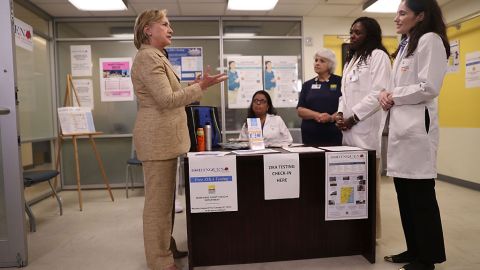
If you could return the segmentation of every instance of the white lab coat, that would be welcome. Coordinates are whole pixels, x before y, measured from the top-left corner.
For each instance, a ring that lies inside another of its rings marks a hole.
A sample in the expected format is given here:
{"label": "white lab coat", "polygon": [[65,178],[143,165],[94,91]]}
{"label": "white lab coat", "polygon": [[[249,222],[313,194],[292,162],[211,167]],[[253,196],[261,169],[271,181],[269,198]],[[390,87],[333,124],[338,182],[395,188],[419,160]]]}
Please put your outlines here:
{"label": "white lab coat", "polygon": [[[288,129],[283,120],[280,116],[276,115],[267,114],[265,122],[263,128],[263,132],[264,142],[267,146],[271,145],[288,144],[292,143],[293,141],[292,137]],[[248,139],[247,125],[245,123],[242,128],[239,138],[244,140]]]}
{"label": "white lab coat", "polygon": [[345,65],[342,80],[342,96],[339,102],[338,112],[342,112],[345,119],[355,114],[360,120],[352,129],[343,132],[343,145],[355,146],[368,149],[376,150],[377,157],[380,157],[380,145],[378,133],[381,117],[381,108],[378,101],[378,96],[380,91],[388,88],[391,75],[391,63],[387,54],[383,50],[375,49],[367,60],[360,63],[359,58],[353,59]]}
{"label": "white lab coat", "polygon": [[[407,47],[395,60],[393,67],[392,76],[388,90],[393,93],[394,106],[387,112],[383,112],[380,133],[383,129],[389,113],[389,128],[387,158],[387,176],[415,179],[427,179],[436,178],[436,159],[439,133],[438,126],[438,97],[447,68],[447,61],[445,48],[440,37],[434,33],[426,33],[420,39],[417,47],[413,54],[406,59]],[[427,118],[427,112],[430,120],[429,126],[426,128]]]}

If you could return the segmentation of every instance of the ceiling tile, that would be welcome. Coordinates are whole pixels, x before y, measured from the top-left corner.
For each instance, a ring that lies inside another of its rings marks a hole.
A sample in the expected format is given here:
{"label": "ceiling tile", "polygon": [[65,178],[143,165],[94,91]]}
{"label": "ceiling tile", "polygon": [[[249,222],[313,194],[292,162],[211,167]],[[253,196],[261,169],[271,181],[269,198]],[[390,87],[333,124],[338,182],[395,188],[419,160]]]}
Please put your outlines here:
{"label": "ceiling tile", "polygon": [[274,10],[268,12],[267,15],[276,16],[304,16],[304,15],[309,13],[315,6],[315,4],[277,4],[277,5]]}
{"label": "ceiling tile", "polygon": [[69,3],[56,3],[58,4],[50,3],[38,3],[37,6],[49,14],[54,17],[86,17],[91,16],[90,12],[85,11],[81,11],[79,10]]}
{"label": "ceiling tile", "polygon": [[158,5],[171,4],[176,4],[178,0],[128,0],[128,3],[131,4],[154,4]]}
{"label": "ceiling tile", "polygon": [[180,6],[181,14],[187,16],[223,16],[225,13],[226,7],[226,3],[221,4],[209,3],[196,4],[192,3],[180,3]]}
{"label": "ceiling tile", "polygon": [[136,16],[136,12],[131,8],[128,9],[124,11],[90,11],[91,15],[97,17],[111,17],[132,16]]}
{"label": "ceiling tile", "polygon": [[324,3],[325,0],[279,0],[277,4],[278,7],[278,5],[289,4],[315,4]]}
{"label": "ceiling tile", "polygon": [[307,14],[304,15],[306,15],[315,17],[324,16],[346,16],[354,10],[354,9],[358,7],[354,5],[337,5],[321,4],[323,5],[318,5]]}
{"label": "ceiling tile", "polygon": [[177,1],[181,4],[188,3],[194,3],[198,5],[199,6],[203,5],[204,3],[208,3],[212,4],[213,3],[225,5],[227,4],[227,0],[179,0]]}
{"label": "ceiling tile", "polygon": [[177,16],[181,15],[177,4],[168,4],[148,3],[141,3],[137,4],[133,3],[130,2],[130,4],[136,12],[136,16],[145,10],[152,9],[166,9],[167,11],[167,16]]}

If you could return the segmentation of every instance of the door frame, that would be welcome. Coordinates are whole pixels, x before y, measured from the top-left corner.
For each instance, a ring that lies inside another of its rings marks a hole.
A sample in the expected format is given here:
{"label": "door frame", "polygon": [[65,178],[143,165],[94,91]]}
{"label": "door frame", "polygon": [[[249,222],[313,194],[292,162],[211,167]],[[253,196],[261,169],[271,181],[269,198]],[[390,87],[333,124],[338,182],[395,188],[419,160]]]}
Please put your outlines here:
{"label": "door frame", "polygon": [[13,1],[0,1],[0,82],[0,107],[4,113],[0,115],[0,140],[1,150],[0,155],[4,174],[0,176],[3,180],[0,184],[4,185],[4,199],[6,214],[7,235],[6,239],[0,239],[0,267],[16,266],[18,267],[25,266],[28,261],[28,255],[26,226],[26,222],[24,210],[25,203],[24,198],[21,162],[20,161],[20,153],[16,99],[15,55],[13,13]]}

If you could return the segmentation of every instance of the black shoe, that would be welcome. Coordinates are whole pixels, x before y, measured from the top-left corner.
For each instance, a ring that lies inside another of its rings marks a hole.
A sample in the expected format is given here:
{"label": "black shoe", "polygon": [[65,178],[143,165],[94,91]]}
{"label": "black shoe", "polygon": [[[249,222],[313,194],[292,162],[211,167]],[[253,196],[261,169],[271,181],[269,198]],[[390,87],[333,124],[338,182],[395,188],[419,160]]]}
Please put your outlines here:
{"label": "black shoe", "polygon": [[179,251],[177,248],[176,242],[174,238],[172,236],[171,240],[170,249],[172,253],[174,259],[177,259],[182,258],[188,256],[188,251]]}
{"label": "black shoe", "polygon": [[414,262],[405,265],[401,268],[398,270],[431,270],[435,269],[435,268],[434,264],[427,264],[419,262]]}
{"label": "black shoe", "polygon": [[399,254],[386,256],[384,258],[385,262],[386,261],[394,263],[408,263],[414,261],[414,258],[407,252],[409,251],[405,251]]}

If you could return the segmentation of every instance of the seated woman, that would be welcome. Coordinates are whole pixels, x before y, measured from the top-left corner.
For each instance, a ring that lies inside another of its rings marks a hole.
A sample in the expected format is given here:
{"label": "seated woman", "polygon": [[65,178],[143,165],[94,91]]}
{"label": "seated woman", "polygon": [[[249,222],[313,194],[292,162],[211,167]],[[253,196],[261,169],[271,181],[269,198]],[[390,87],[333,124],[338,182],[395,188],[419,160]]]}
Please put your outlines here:
{"label": "seated woman", "polygon": [[[280,145],[284,144],[287,145],[293,142],[292,137],[287,127],[281,117],[277,115],[270,96],[265,90],[259,90],[253,96],[252,101],[249,107],[247,118],[260,118],[261,122],[264,140],[266,146],[273,145]],[[247,124],[245,122],[238,139],[248,140]]]}

